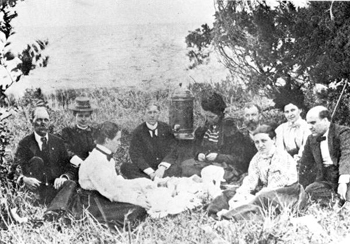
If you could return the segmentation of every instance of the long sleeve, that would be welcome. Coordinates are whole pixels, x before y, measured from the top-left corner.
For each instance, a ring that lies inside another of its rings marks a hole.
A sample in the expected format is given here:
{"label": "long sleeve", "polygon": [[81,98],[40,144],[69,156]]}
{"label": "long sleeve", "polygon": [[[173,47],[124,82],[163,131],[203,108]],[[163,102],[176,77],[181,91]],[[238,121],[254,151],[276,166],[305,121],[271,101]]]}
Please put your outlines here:
{"label": "long sleeve", "polygon": [[142,131],[138,128],[133,132],[132,137],[130,142],[129,153],[132,163],[136,164],[141,170],[144,170],[151,167],[145,158],[145,154],[148,153],[145,147],[146,147],[143,140],[142,139]]}
{"label": "long sleeve", "polygon": [[81,165],[79,171],[79,182],[82,188],[88,190],[95,190],[110,200],[116,202],[124,202],[146,207],[146,193],[147,189],[152,188],[154,184],[151,180],[144,178],[129,180],[124,179],[124,178],[116,173],[114,160],[108,161],[103,154],[102,156],[95,149],[86,160]]}
{"label": "long sleeve", "polygon": [[16,165],[20,165],[22,170],[23,175],[28,176],[29,172],[28,167],[28,162],[34,155],[31,151],[29,147],[28,142],[24,140],[23,140],[19,142],[15,155],[14,160],[14,164]]}
{"label": "long sleeve", "polygon": [[258,164],[258,155],[256,154],[252,159],[249,166],[248,170],[248,174],[244,179],[241,186],[238,188],[236,192],[242,194],[249,194],[254,190],[255,190],[258,185],[260,177],[259,175],[260,175]]}
{"label": "long sleeve", "polygon": [[285,124],[283,124],[279,125],[275,130],[276,134],[276,140],[275,144],[277,149],[280,150],[278,149],[282,150],[286,150],[285,149],[283,141],[283,132],[284,128],[283,128]]}
{"label": "long sleeve", "polygon": [[340,153],[339,166],[339,174],[342,175],[349,175],[350,173],[350,129],[345,127],[342,127],[339,134]]}

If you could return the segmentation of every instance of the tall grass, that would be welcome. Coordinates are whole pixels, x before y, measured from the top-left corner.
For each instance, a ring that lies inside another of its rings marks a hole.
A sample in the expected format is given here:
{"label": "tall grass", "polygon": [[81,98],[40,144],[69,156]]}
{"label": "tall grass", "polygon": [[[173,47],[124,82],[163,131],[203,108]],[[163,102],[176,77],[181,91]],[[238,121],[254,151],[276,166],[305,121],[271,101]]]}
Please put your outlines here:
{"label": "tall grass", "polygon": [[[350,231],[350,213],[346,210],[337,212],[332,209],[322,209],[316,203],[305,211],[297,214],[301,216],[313,216],[316,221],[313,225],[317,227],[316,230],[294,221],[298,216],[294,213],[286,211],[278,216],[274,216],[267,213],[263,218],[253,218],[249,220],[236,222],[232,221],[216,221],[207,217],[204,207],[193,211],[188,211],[181,214],[160,219],[154,219],[148,218],[132,231],[110,229],[96,222],[88,213],[83,220],[73,220],[61,219],[56,222],[41,222],[45,208],[33,205],[32,194],[24,189],[19,189],[10,182],[1,186],[1,218],[0,243],[151,243],[258,243],[337,243],[345,238]],[[73,122],[73,116],[67,107],[74,100],[76,96],[83,95],[90,97],[92,102],[97,108],[93,116],[93,122],[96,124],[107,120],[116,122],[126,131],[122,147],[117,156],[119,164],[128,160],[127,153],[130,132],[143,121],[143,111],[147,102],[156,99],[162,108],[160,116],[161,121],[168,122],[168,107],[172,92],[171,90],[155,90],[148,92],[137,88],[129,89],[110,89],[87,89],[58,91],[52,94],[45,94],[46,99],[51,107],[52,132],[56,133]],[[10,149],[14,152],[20,139],[32,131],[29,117],[32,104],[30,98],[35,92],[28,91],[26,97],[16,101],[17,113],[10,117],[9,125],[13,135]],[[8,209],[17,207],[19,215],[28,217],[30,221],[22,224],[13,222],[8,215]],[[232,109],[231,114],[236,115],[244,101],[234,101],[233,94],[228,101]],[[195,118],[196,124],[201,123],[198,100],[196,100],[195,109]],[[192,86],[191,89],[195,96],[204,88],[199,86]],[[207,200],[204,205],[208,204]]]}

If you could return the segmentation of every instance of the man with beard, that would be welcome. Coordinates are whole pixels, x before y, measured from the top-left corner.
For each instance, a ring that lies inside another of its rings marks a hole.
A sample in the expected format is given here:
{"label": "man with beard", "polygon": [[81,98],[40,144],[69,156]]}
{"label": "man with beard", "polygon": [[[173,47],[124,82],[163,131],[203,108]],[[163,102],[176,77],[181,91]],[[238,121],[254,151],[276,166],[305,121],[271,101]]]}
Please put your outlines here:
{"label": "man with beard", "polygon": [[244,142],[245,148],[246,148],[244,157],[246,161],[250,162],[250,161],[257,152],[257,150],[254,144],[253,139],[253,132],[260,126],[261,112],[261,108],[257,105],[253,103],[247,103],[244,107],[244,123],[245,127],[241,131],[244,136],[245,141]]}
{"label": "man with beard", "polygon": [[28,135],[20,141],[15,154],[15,165],[20,165],[22,169],[23,175],[19,177],[18,181],[20,185],[25,185],[30,190],[39,195],[39,202],[49,204],[59,190],[67,180],[74,178],[75,170],[70,166],[67,151],[63,141],[59,138],[49,133],[48,133],[50,122],[49,114],[45,107],[38,107],[33,111],[31,120],[34,130],[32,134]]}

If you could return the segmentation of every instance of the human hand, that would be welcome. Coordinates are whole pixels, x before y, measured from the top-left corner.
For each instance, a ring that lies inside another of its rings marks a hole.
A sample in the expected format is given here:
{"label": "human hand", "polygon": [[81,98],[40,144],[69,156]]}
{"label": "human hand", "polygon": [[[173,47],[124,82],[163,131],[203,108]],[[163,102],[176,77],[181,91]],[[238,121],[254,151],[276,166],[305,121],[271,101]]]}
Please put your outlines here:
{"label": "human hand", "polygon": [[26,186],[27,187],[32,191],[36,189],[36,188],[40,186],[41,182],[42,181],[37,180],[36,178],[23,176],[23,181]]}
{"label": "human hand", "polygon": [[347,183],[340,183],[338,186],[337,192],[339,195],[341,199],[346,200],[347,187]]}
{"label": "human hand", "polygon": [[199,153],[198,156],[198,161],[202,161],[201,162],[205,161],[206,157],[204,153]]}
{"label": "human hand", "polygon": [[155,174],[154,178],[158,177],[159,178],[163,178],[166,168],[164,166],[160,166],[154,173]]}
{"label": "human hand", "polygon": [[206,155],[206,159],[209,161],[212,161],[216,160],[218,153],[208,153],[210,154]]}
{"label": "human hand", "polygon": [[54,187],[55,189],[59,189],[67,179],[63,177],[59,177],[61,178],[56,178],[54,182]]}

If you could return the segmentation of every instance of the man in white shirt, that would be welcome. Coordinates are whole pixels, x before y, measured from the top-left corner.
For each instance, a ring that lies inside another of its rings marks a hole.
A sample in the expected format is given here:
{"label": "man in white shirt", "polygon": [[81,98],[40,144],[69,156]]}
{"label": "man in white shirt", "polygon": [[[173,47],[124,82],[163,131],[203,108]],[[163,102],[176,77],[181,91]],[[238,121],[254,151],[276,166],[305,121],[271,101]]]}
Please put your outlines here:
{"label": "man in white shirt", "polygon": [[350,200],[349,190],[350,172],[350,128],[331,123],[331,117],[329,112],[324,106],[316,106],[309,110],[306,117],[307,122],[310,128],[311,134],[308,138],[301,158],[298,162],[299,170],[299,181],[306,189],[305,191],[310,195],[312,200],[318,201],[322,204],[327,205],[337,193],[341,200],[346,201]]}

